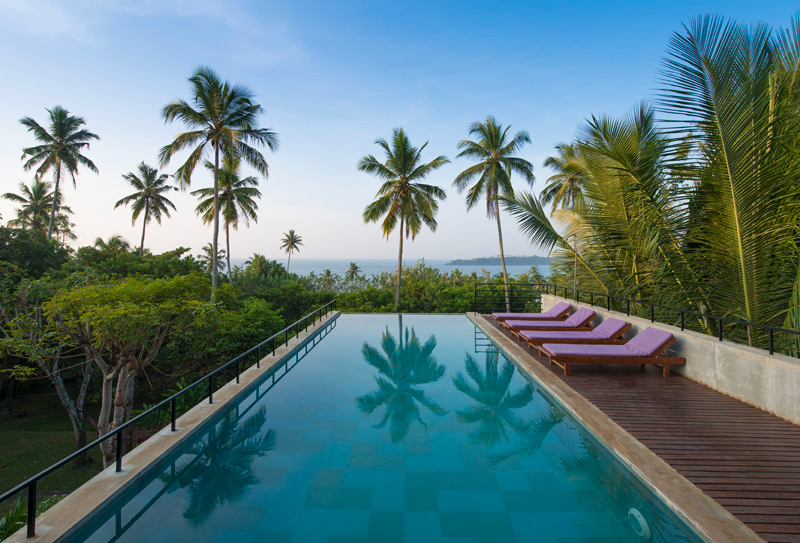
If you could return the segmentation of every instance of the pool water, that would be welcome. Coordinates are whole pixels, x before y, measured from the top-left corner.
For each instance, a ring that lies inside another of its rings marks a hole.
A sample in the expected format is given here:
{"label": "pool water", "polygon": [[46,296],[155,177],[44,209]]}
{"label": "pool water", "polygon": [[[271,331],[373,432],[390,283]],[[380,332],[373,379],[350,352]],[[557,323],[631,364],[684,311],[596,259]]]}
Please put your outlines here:
{"label": "pool water", "polygon": [[562,542],[696,542],[701,540],[611,456],[608,451],[527,380],[465,316],[342,315],[317,339],[207,425],[191,440],[102,512],[72,538],[76,541],[223,543],[284,542]]}

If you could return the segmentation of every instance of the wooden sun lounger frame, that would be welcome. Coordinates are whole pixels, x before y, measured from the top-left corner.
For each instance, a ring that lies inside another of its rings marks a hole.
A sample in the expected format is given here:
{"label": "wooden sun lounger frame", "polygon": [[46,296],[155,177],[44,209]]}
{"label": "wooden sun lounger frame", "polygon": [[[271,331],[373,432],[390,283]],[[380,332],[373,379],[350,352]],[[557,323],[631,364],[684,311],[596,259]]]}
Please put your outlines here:
{"label": "wooden sun lounger frame", "polygon": [[504,322],[502,323],[503,327],[520,340],[525,340],[520,334],[519,331],[590,331],[594,329],[588,324],[597,317],[596,313],[586,320],[579,326],[567,328],[556,328],[544,326],[537,326],[536,321],[531,321],[531,325],[526,325],[519,327],[510,327]]}
{"label": "wooden sun lounger frame", "polygon": [[498,318],[493,315],[491,316],[500,323],[503,323],[507,320],[528,320],[533,322],[536,321],[543,321],[566,320],[568,317],[568,313],[572,310],[572,306],[568,306],[566,309],[559,314],[555,316],[539,317],[524,317],[526,316],[519,317],[515,316],[511,317]]}
{"label": "wooden sun lounger frame", "polygon": [[599,364],[635,364],[643,366],[646,364],[659,364],[663,365],[663,377],[670,377],[670,365],[685,365],[685,357],[676,357],[660,356],[677,340],[673,337],[660,348],[658,352],[650,356],[557,356],[543,348],[539,349],[541,353],[549,357],[550,364],[555,364],[564,370],[564,376],[570,376],[570,365],[576,363]]}
{"label": "wooden sun lounger frame", "polygon": [[[539,338],[528,338],[521,335],[517,334],[521,340],[527,341],[528,346],[532,347],[538,350],[540,354],[545,354],[539,347],[545,343],[570,344],[625,344],[628,340],[620,339],[622,335],[631,329],[632,325],[626,322],[624,327],[607,339],[587,338],[551,338],[547,339]],[[567,332],[567,330],[559,330],[557,331]],[[556,330],[547,330],[551,332]],[[572,332],[571,328],[568,332]]]}

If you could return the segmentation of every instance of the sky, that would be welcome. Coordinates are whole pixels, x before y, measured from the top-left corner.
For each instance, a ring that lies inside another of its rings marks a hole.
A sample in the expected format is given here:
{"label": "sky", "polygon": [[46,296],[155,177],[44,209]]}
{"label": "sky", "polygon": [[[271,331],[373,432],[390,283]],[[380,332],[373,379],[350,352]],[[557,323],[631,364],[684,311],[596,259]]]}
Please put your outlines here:
{"label": "sky", "polygon": [[[100,172],[80,171],[76,187],[64,182],[64,200],[74,211],[78,247],[118,233],[138,246],[142,219],[132,226],[129,208],[114,209],[115,202],[133,191],[121,177],[142,162],[158,167],[158,151],[184,129],[180,123],[165,124],[160,111],[170,100],[190,98],[187,79],[200,64],[210,66],[224,79],[250,88],[265,111],[259,122],[278,133],[281,147],[265,154],[270,166],[269,178],[260,180],[259,222],[231,233],[231,257],[244,258],[254,253],[284,259],[279,240],[291,228],[304,238],[300,258],[397,258],[398,232],[384,239],[378,224],[364,224],[360,214],[373,199],[381,182],[355,167],[366,153],[383,159],[375,139],[389,139],[394,128],[403,127],[416,146],[429,142],[422,159],[445,155],[453,162],[434,172],[426,181],[446,189],[448,198],[440,204],[437,232],[423,231],[404,250],[405,259],[448,259],[498,255],[497,225],[487,219],[484,206],[467,212],[463,196],[450,186],[456,175],[472,164],[456,157],[458,141],[468,138],[468,125],[492,115],[514,132],[527,129],[532,140],[519,154],[533,164],[537,180],[531,189],[517,177],[514,188],[541,191],[552,172],[542,165],[557,143],[571,141],[583,120],[592,115],[624,115],[640,101],[657,97],[662,59],[671,35],[697,15],[713,12],[745,22],[764,21],[775,27],[787,27],[799,8],[795,2],[704,1],[640,2],[409,2],[178,0],[0,0],[0,60],[4,74],[0,95],[0,192],[18,192],[18,184],[34,179],[22,166],[22,148],[36,143],[18,120],[28,115],[44,125],[48,109],[58,104],[86,120],[86,127],[101,137],[86,153]],[[156,254],[183,245],[197,255],[213,234],[195,214],[196,200],[186,191],[170,194],[177,208],[170,219],[148,225],[146,246]],[[506,255],[538,254],[508,216],[502,218]],[[212,177],[205,170],[196,172],[191,189],[212,186]],[[0,213],[5,221],[15,216],[13,203],[0,199]],[[172,175],[180,164],[183,154],[161,170]]]}

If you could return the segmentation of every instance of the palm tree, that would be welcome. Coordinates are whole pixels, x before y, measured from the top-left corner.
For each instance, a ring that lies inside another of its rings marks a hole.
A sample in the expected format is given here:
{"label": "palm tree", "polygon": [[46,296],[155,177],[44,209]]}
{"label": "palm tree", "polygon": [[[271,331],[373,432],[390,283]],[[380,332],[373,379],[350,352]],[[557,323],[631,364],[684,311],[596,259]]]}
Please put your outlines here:
{"label": "palm tree", "polygon": [[358,275],[361,270],[355,262],[351,262],[349,267],[345,274],[345,278],[349,281],[355,281],[358,277]]}
{"label": "palm tree", "polygon": [[159,175],[157,169],[142,162],[138,167],[139,175],[131,172],[122,176],[136,191],[116,202],[115,209],[122,205],[132,204],[132,225],[140,215],[144,211],[141,244],[139,248],[139,256],[143,256],[144,248],[146,227],[151,218],[155,218],[158,224],[161,224],[162,215],[170,217],[169,208],[176,210],[175,206],[163,193],[171,191],[174,187],[167,185],[168,175],[164,174]]}
{"label": "palm tree", "polygon": [[448,411],[427,396],[420,386],[435,382],[445,376],[445,367],[437,362],[433,354],[437,344],[433,335],[423,345],[412,329],[405,328],[405,343],[403,343],[402,323],[399,344],[387,329],[382,335],[380,351],[365,342],[362,348],[362,354],[366,362],[379,371],[379,375],[376,379],[378,390],[369,394],[356,398],[356,404],[363,413],[371,414],[380,406],[385,405],[385,413],[381,421],[374,427],[381,429],[390,423],[390,431],[393,443],[398,443],[404,439],[415,420],[427,429],[427,426],[422,419],[418,403],[439,417]]}
{"label": "palm tree", "polygon": [[121,236],[119,235],[113,235],[108,238],[108,240],[104,240],[100,237],[97,237],[94,243],[94,246],[101,251],[118,252],[127,252],[131,250],[130,243]]}
{"label": "palm tree", "polygon": [[[231,225],[236,231],[242,218],[247,226],[250,220],[257,222],[257,214],[258,206],[254,198],[260,198],[261,194],[257,187],[258,179],[252,175],[244,178],[239,177],[240,157],[227,155],[223,157],[222,166],[219,171],[219,188],[218,201],[225,225],[227,270],[229,281],[232,285],[232,276],[230,260],[230,231]],[[201,216],[204,224],[212,223],[215,217],[214,192],[213,188],[203,188],[190,193],[202,199],[196,209],[196,213]],[[206,161],[204,166],[213,173],[216,167],[213,163]]]}
{"label": "palm tree", "polygon": [[291,255],[294,251],[299,251],[299,247],[303,245],[302,237],[296,234],[294,230],[290,228],[289,232],[284,234],[280,248],[284,250],[288,255],[287,266],[286,270],[289,271]]}
{"label": "palm tree", "polygon": [[333,290],[335,279],[334,275],[330,269],[325,269],[319,278],[322,289],[323,290],[329,291]]}
{"label": "palm tree", "polygon": [[216,266],[216,272],[218,273],[222,271],[223,265],[223,260],[226,254],[224,249],[219,249],[216,254],[216,259],[213,250],[213,246],[210,242],[202,247],[202,253],[198,255],[198,259],[208,274],[213,275],[214,266]]}
{"label": "palm tree", "polygon": [[550,156],[544,161],[544,166],[554,169],[557,173],[548,179],[548,185],[541,191],[540,200],[543,205],[552,204],[553,211],[559,208],[572,209],[583,204],[583,186],[586,181],[586,167],[584,158],[576,144],[556,144],[557,156]]}
{"label": "palm tree", "polygon": [[519,131],[509,141],[508,132],[511,127],[504,127],[489,115],[484,122],[475,122],[470,125],[469,134],[478,137],[478,141],[464,140],[459,142],[458,147],[462,151],[456,156],[477,160],[478,163],[461,172],[452,183],[462,193],[473,180],[478,180],[467,191],[466,205],[468,210],[472,209],[485,195],[487,207],[487,216],[496,218],[505,291],[506,307],[510,311],[510,301],[508,289],[508,279],[504,255],[499,203],[498,196],[514,196],[511,180],[512,173],[518,173],[531,187],[535,180],[532,164],[524,159],[514,156],[526,143],[530,143],[530,135],[525,131]]}
{"label": "palm tree", "polygon": [[252,145],[265,146],[274,151],[278,146],[278,135],[269,128],[257,128],[257,119],[262,110],[261,106],[255,103],[253,93],[245,87],[221,81],[217,73],[207,67],[201,67],[189,78],[193,105],[179,99],[163,107],[162,115],[166,122],[181,120],[191,131],[179,134],[172,143],[162,148],[159,155],[162,166],[166,166],[175,154],[184,149],[193,148],[186,162],[178,168],[175,176],[183,189],[190,187],[192,174],[209,149],[214,153],[214,217],[212,262],[212,300],[216,289],[218,268],[216,261],[218,253],[219,217],[219,176],[221,156],[238,156],[257,170],[264,178],[268,177],[268,165],[262,153]]}
{"label": "palm tree", "polygon": [[533,388],[531,383],[514,393],[508,390],[515,372],[515,366],[506,360],[500,370],[499,366],[499,352],[487,352],[483,372],[472,356],[467,355],[465,366],[466,374],[475,384],[470,383],[465,376],[460,373],[452,380],[458,390],[477,402],[477,404],[467,409],[457,411],[456,418],[460,423],[477,425],[476,432],[470,434],[471,441],[476,444],[495,445],[506,433],[506,425],[519,432],[525,426],[513,411],[527,405],[533,399]]}
{"label": "palm tree", "polygon": [[23,149],[23,159],[29,157],[23,166],[26,171],[36,167],[36,177],[39,181],[47,173],[53,170],[55,179],[54,196],[51,207],[47,239],[51,239],[55,225],[57,210],[60,204],[60,185],[62,174],[66,172],[71,176],[74,185],[76,185],[76,177],[80,164],[96,174],[98,170],[94,163],[81,153],[89,149],[90,141],[100,139],[97,135],[84,129],[85,122],[83,118],[70,115],[68,111],[60,106],[47,110],[50,118],[49,131],[29,116],[20,120],[21,124],[27,127],[28,131],[33,133],[40,145]]}
{"label": "palm tree", "polygon": [[402,268],[403,238],[411,236],[412,241],[421,230],[423,223],[435,232],[437,225],[435,218],[438,208],[437,199],[442,200],[446,199],[446,192],[437,186],[419,183],[433,171],[450,162],[443,154],[428,163],[422,163],[421,154],[428,142],[417,148],[413,147],[409,139],[402,128],[394,129],[391,147],[383,138],[375,141],[386,153],[386,161],[382,163],[372,155],[366,155],[358,163],[359,170],[376,176],[384,181],[376,195],[377,199],[365,207],[363,214],[364,222],[376,222],[383,218],[382,225],[383,234],[388,238],[390,234],[398,224],[400,232],[395,306],[393,310],[398,311],[399,307]]}
{"label": "palm tree", "polygon": [[22,182],[19,183],[20,194],[6,193],[1,196],[7,200],[20,204],[16,219],[9,221],[9,227],[37,230],[44,232],[47,219],[53,204],[54,194],[51,190],[53,185],[51,183],[39,180],[33,180],[29,187]]}

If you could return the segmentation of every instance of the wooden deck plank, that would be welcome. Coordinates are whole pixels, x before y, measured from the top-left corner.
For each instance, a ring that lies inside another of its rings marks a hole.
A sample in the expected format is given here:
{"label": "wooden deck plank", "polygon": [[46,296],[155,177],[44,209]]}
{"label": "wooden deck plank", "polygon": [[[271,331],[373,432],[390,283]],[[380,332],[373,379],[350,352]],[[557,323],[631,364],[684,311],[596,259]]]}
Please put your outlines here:
{"label": "wooden deck plank", "polygon": [[[561,369],[553,365],[534,351],[528,350],[531,363],[539,363],[548,368],[632,435],[770,543],[800,543],[800,426],[794,424],[689,379],[674,375],[668,379],[661,377],[661,368],[618,365],[574,365],[570,376],[564,377]],[[514,337],[495,324],[508,337]]]}

